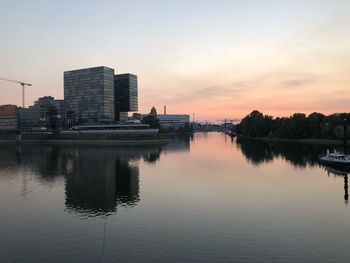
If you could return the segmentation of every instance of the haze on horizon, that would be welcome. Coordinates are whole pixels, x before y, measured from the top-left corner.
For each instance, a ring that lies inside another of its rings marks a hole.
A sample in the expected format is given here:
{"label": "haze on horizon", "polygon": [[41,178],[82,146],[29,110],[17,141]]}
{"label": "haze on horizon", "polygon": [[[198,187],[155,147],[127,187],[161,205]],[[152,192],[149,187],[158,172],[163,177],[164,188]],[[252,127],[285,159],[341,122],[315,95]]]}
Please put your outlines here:
{"label": "haze on horizon", "polygon": [[[162,0],[136,1],[0,1],[0,29],[2,33],[0,55],[0,77],[15,79],[32,83],[26,94],[26,104],[30,105],[39,97],[48,95],[63,99],[63,71],[102,65],[115,68],[117,73],[131,72],[139,76],[139,112],[147,113],[153,105],[161,112],[165,104],[169,113],[195,113],[198,119],[215,120],[225,118],[241,118],[255,109],[274,116],[288,116],[295,112],[311,113],[315,111],[327,114],[335,112],[349,112],[350,89],[350,1],[342,0],[276,1],[166,1]],[[21,93],[19,85],[0,81],[0,104],[21,104]]]}

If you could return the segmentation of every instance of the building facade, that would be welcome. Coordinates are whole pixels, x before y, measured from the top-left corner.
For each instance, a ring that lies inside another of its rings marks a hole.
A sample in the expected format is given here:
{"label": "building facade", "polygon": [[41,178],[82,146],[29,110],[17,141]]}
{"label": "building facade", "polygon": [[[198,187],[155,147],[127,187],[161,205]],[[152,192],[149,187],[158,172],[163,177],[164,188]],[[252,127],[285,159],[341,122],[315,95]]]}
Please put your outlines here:
{"label": "building facade", "polygon": [[0,130],[16,130],[18,125],[18,123],[17,116],[15,115],[11,116],[0,116]]}
{"label": "building facade", "polygon": [[16,130],[18,126],[17,113],[17,106],[15,105],[0,105],[0,130]]}
{"label": "building facade", "polygon": [[129,73],[124,74],[118,74],[114,76],[114,81],[115,103],[115,120],[126,120],[128,117],[128,112],[138,111],[138,85],[137,76]]}
{"label": "building facade", "polygon": [[12,116],[16,115],[17,107],[16,105],[12,105],[9,104],[5,105],[0,105],[0,116]]}
{"label": "building facade", "polygon": [[74,124],[110,122],[114,121],[115,117],[114,88],[114,69],[102,66],[100,67],[89,68],[69,71],[64,72],[64,104],[68,126],[74,125]]}
{"label": "building facade", "polygon": [[0,105],[0,130],[16,130],[18,125],[17,114],[17,106],[15,105]]}
{"label": "building facade", "polygon": [[161,126],[165,128],[176,128],[188,126],[190,123],[190,115],[186,114],[158,114],[157,117]]}
{"label": "building facade", "polygon": [[56,100],[50,96],[46,96],[40,98],[34,102],[34,105],[27,108],[20,108],[17,110],[18,114],[18,123],[19,129],[24,130],[52,130],[63,129],[65,121],[64,118],[64,111],[63,100]]}

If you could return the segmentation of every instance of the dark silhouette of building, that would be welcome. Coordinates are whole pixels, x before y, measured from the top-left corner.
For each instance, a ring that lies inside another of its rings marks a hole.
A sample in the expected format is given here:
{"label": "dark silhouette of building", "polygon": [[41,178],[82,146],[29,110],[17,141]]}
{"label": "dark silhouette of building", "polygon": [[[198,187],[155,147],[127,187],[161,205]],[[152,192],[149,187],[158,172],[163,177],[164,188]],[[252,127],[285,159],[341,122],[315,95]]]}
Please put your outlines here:
{"label": "dark silhouette of building", "polygon": [[114,76],[115,106],[115,120],[126,120],[128,117],[128,112],[134,112],[138,110],[138,89],[137,76],[132,74],[126,73],[128,74],[119,74]]}
{"label": "dark silhouette of building", "polygon": [[157,111],[155,107],[154,106],[151,108],[150,115],[157,117]]}

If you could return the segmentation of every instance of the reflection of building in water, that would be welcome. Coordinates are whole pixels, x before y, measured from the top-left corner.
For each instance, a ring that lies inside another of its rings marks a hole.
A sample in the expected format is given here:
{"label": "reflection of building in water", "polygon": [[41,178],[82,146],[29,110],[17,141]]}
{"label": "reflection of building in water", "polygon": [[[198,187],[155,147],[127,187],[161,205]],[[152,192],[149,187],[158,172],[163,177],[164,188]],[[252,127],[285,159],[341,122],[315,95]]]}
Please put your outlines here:
{"label": "reflection of building in water", "polygon": [[17,165],[16,146],[12,144],[1,144],[0,149],[0,169],[9,169],[10,167],[14,167]]}
{"label": "reflection of building in water", "polygon": [[130,205],[135,204],[135,202],[139,201],[139,167],[135,165],[121,161],[122,162],[116,162],[116,186],[117,200],[124,204]]}
{"label": "reflection of building in water", "polygon": [[96,212],[111,212],[115,211],[118,203],[130,205],[134,204],[139,201],[139,171],[137,166],[133,166],[129,164],[129,160],[112,154],[103,154],[103,152],[87,151],[77,151],[72,155],[67,156],[66,185],[66,206],[70,209],[81,212],[87,211]]}
{"label": "reflection of building in water", "polygon": [[139,172],[138,161],[142,158],[147,161],[150,155],[158,155],[161,150],[160,146],[152,146],[148,147],[93,147],[81,147],[70,150],[71,151],[64,150],[65,160],[66,192],[66,205],[69,211],[84,213],[91,215],[112,212],[116,211],[118,205],[127,206],[135,205],[139,200]]}
{"label": "reflection of building in water", "polygon": [[[140,198],[139,189],[139,163],[140,159],[147,163],[153,163],[159,160],[161,152],[166,151],[189,151],[190,147],[190,137],[176,138],[169,146],[152,145],[138,146],[114,146],[62,145],[16,144],[3,145],[0,149],[0,169],[29,169],[33,175],[39,179],[41,183],[48,185],[54,185],[51,183],[62,182],[65,186],[65,203],[68,211],[72,212],[85,213],[89,215],[100,214],[116,211],[118,205],[131,206],[137,204]],[[23,177],[23,193],[25,193],[26,185],[26,173],[19,171],[18,175]]]}
{"label": "reflection of building in water", "polygon": [[[146,162],[155,162],[160,158],[161,146],[158,145],[123,147],[72,145],[52,145],[24,144],[19,147],[13,144],[5,145],[4,143],[0,149],[0,169],[29,169],[37,176],[42,183],[50,185],[54,181],[59,180],[64,181],[66,197],[65,200],[67,211],[72,212],[85,213],[89,215],[101,214],[116,211],[118,205],[129,206],[135,205],[139,200],[139,161],[141,158]],[[21,172],[16,174],[23,176],[24,180],[26,173]],[[23,181],[23,189],[26,189],[26,180]]]}

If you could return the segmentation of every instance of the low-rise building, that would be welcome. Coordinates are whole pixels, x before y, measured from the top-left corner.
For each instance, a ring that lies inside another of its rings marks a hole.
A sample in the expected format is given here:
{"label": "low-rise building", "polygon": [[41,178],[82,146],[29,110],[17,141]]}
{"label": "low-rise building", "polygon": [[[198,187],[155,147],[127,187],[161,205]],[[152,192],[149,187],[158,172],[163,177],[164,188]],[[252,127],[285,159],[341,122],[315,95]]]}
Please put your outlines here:
{"label": "low-rise building", "polygon": [[17,110],[17,106],[15,105],[8,104],[6,105],[0,105],[0,116],[12,116],[16,115]]}
{"label": "low-rise building", "polygon": [[63,100],[56,100],[50,96],[40,97],[37,101],[35,101],[33,106],[29,106],[29,108],[18,108],[18,125],[21,130],[51,130],[61,129],[64,125],[64,106]]}
{"label": "low-rise building", "polygon": [[190,115],[186,114],[158,114],[157,117],[161,126],[165,128],[175,128],[184,127],[190,124]]}
{"label": "low-rise building", "polygon": [[0,130],[16,130],[18,125],[17,118],[17,114],[16,116],[17,110],[17,106],[15,105],[0,105]]}
{"label": "low-rise building", "polygon": [[17,120],[17,116],[15,115],[13,116],[0,116],[0,130],[16,130],[17,128],[18,123]]}

